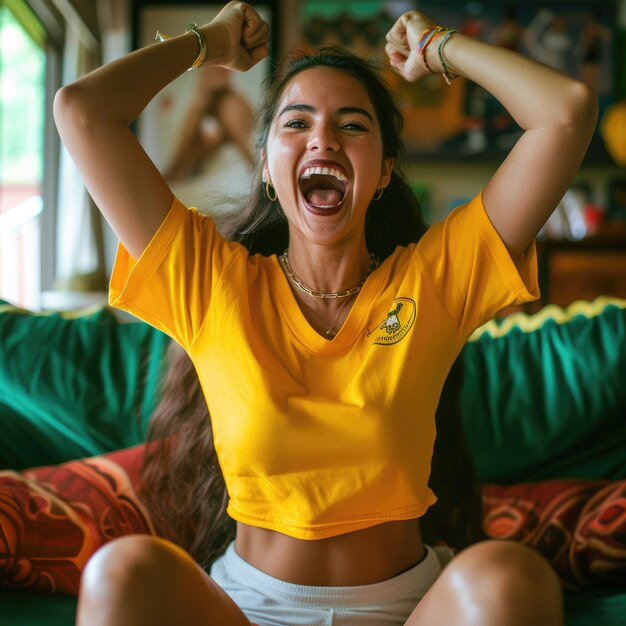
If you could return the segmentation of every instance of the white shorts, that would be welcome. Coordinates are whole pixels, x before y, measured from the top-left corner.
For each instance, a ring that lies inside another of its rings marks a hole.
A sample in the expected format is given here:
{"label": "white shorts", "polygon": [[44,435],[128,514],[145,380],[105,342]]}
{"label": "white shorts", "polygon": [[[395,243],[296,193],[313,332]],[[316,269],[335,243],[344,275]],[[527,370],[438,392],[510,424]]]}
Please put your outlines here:
{"label": "white shorts", "polygon": [[358,586],[340,587],[307,586],[288,583],[272,577],[249,564],[236,553],[233,541],[224,555],[215,561],[210,571],[211,576],[228,594],[241,609],[251,622],[259,626],[398,626],[404,624],[418,603],[438,577],[443,568],[452,557],[454,553],[448,548],[426,546],[426,555],[416,566],[392,578],[379,583]]}

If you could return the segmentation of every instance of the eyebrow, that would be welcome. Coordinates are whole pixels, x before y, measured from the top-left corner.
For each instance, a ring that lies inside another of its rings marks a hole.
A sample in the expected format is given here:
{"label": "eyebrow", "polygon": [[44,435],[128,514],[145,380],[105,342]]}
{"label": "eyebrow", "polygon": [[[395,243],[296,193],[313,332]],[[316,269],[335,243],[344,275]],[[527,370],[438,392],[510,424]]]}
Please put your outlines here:
{"label": "eyebrow", "polygon": [[[280,112],[279,117],[285,113],[293,110],[300,111],[304,111],[314,113],[317,111],[313,106],[305,104],[291,104],[283,108]],[[373,117],[367,110],[356,107],[343,107],[336,111],[340,114],[361,114],[368,118],[373,122]]]}

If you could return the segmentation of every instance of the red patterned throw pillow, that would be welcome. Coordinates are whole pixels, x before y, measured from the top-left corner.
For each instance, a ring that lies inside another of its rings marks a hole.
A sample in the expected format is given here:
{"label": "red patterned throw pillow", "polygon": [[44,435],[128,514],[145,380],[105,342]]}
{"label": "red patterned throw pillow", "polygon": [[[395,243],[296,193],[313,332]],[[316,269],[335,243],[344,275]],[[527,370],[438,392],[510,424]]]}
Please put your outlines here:
{"label": "red patterned throw pillow", "polygon": [[591,583],[599,580],[626,584],[626,480],[608,483],[600,489],[588,500],[580,514],[574,537],[574,541],[580,554],[578,561],[582,566],[577,573],[577,579]]}
{"label": "red patterned throw pillow", "polygon": [[138,446],[117,452],[53,466],[41,467],[21,472],[0,471],[0,588],[19,589],[42,593],[77,594],[80,575],[87,561],[94,551],[111,539],[129,534],[155,534],[148,515],[137,496],[134,486],[138,484],[144,446]]}
{"label": "red patterned throw pillow", "polygon": [[[105,455],[22,471],[0,471],[0,589],[17,589],[42,593],[77,594],[82,570],[94,551],[111,539],[129,534],[156,534],[147,512],[137,496],[144,445]],[[626,582],[626,481],[555,480],[506,486],[488,485],[483,489],[484,529],[490,538],[516,540],[538,550],[550,561],[566,586],[571,589]]]}
{"label": "red patterned throw pillow", "polygon": [[578,480],[554,480],[505,486],[489,485],[483,488],[484,530],[490,538],[515,540],[538,550],[550,561],[566,587],[571,589],[626,582],[626,481]]}

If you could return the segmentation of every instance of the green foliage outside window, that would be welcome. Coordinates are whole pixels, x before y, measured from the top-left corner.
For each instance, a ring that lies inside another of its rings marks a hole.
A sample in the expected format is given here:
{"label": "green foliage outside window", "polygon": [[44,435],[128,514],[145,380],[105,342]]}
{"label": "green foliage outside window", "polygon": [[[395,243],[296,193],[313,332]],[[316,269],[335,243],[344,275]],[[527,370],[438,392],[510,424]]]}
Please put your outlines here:
{"label": "green foliage outside window", "polygon": [[[12,184],[37,183],[42,179],[43,169],[44,112],[45,100],[45,52],[41,45],[42,41],[31,26],[28,30],[22,25],[24,16],[18,21],[16,15],[6,4],[0,7],[0,185]],[[9,4],[21,4],[14,2]]]}

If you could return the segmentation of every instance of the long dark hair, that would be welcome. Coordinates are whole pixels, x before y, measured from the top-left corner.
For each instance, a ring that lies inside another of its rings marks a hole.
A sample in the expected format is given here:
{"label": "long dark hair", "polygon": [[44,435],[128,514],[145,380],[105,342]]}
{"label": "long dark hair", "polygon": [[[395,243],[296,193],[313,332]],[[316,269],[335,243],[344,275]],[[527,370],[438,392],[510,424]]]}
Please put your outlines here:
{"label": "long dark hair", "polygon": [[[181,348],[172,344],[169,369],[163,385],[162,398],[151,420],[143,470],[141,494],[160,532],[186,548],[198,562],[207,567],[222,553],[235,536],[235,522],[226,515],[228,496],[215,451],[209,414],[193,365]],[[368,250],[383,260],[397,247],[419,240],[426,228],[416,199],[400,170],[402,116],[393,98],[374,65],[339,48],[323,48],[315,52],[289,56],[267,84],[257,123],[256,147],[260,152],[266,145],[269,129],[283,91],[291,79],[302,71],[320,66],[334,68],[355,77],[365,88],[377,114],[382,136],[383,157],[396,159],[390,183],[379,200],[371,202],[366,216],[365,233]],[[445,417],[451,436],[444,437],[445,451],[436,447],[430,484],[441,499],[421,520],[424,537],[431,542],[442,540],[459,549],[479,538],[480,518],[480,495],[474,484],[469,457],[463,445],[457,403],[450,401],[437,414]],[[278,203],[265,196],[259,164],[254,175],[250,198],[243,209],[218,222],[218,227],[227,239],[242,243],[251,254],[273,255],[282,253],[288,244],[288,223]],[[453,388],[451,381],[444,389],[446,395],[458,394],[458,385]],[[438,431],[446,433],[446,425],[438,423]]]}

